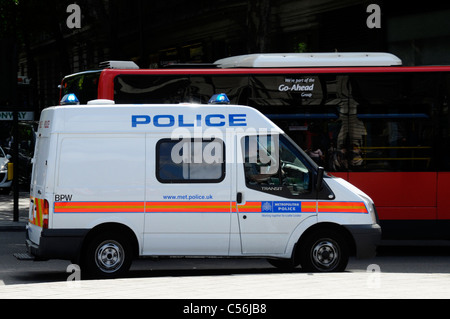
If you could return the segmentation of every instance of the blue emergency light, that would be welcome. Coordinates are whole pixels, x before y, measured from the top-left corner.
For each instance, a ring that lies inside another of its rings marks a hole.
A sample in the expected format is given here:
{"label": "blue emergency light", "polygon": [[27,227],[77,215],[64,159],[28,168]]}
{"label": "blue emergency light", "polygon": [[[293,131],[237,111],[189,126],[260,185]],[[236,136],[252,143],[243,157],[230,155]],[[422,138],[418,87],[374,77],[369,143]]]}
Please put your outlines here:
{"label": "blue emergency light", "polygon": [[219,93],[221,94],[216,94],[212,96],[208,102],[208,104],[230,104],[230,101],[225,93]]}
{"label": "blue emergency light", "polygon": [[65,95],[64,96],[59,103],[62,105],[76,105],[80,104],[80,103],[78,99],[74,93],[70,93]]}

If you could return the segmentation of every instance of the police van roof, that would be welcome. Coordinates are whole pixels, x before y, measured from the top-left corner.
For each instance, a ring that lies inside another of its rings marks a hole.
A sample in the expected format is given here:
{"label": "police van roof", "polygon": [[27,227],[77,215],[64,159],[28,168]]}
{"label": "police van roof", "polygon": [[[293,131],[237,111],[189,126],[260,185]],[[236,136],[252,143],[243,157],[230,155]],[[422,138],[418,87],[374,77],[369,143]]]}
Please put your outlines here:
{"label": "police van roof", "polygon": [[253,54],[230,57],[215,61],[215,64],[222,68],[270,68],[277,67],[281,68],[286,67],[334,67],[357,66],[397,66],[402,65],[402,61],[393,54],[380,52],[351,52],[339,53],[336,52],[332,53],[283,53]]}
{"label": "police van roof", "polygon": [[[116,104],[108,104],[104,100],[105,104],[67,105],[47,108],[43,112],[48,120],[47,132],[71,132],[110,133],[131,132],[136,133],[140,132],[171,133],[175,130],[198,133],[198,130],[221,131],[225,132],[229,129],[257,132],[265,128],[268,135],[272,132],[283,133],[281,129],[256,109],[247,106],[237,105],[211,105],[189,104],[142,104],[138,105]],[[41,129],[45,129],[45,123],[41,123]]]}

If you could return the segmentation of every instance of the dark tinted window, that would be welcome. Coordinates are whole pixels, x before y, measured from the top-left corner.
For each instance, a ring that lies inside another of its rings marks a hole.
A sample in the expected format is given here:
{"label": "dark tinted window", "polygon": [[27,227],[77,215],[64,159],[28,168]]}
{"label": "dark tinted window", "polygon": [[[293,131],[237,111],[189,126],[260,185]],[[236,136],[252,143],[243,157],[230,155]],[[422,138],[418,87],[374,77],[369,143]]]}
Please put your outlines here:
{"label": "dark tinted window", "polygon": [[437,132],[437,136],[434,141],[436,149],[436,158],[439,171],[440,170],[450,171],[450,112],[449,108],[450,90],[450,74],[442,74],[442,81],[440,81],[438,104],[438,110],[436,115],[438,119],[436,127]]}
{"label": "dark tinted window", "polygon": [[156,148],[156,175],[158,180],[163,183],[207,183],[220,182],[225,176],[225,151],[223,141],[218,139],[207,140],[191,139],[182,139],[178,140],[164,139],[158,142]]}
{"label": "dark tinted window", "polygon": [[337,76],[324,74],[319,75],[301,74],[291,74],[281,75],[257,75],[251,76],[250,86],[252,94],[249,100],[249,105],[259,109],[278,125],[312,158],[320,165],[329,169],[329,159],[333,146],[341,128],[340,111],[342,105],[348,103],[348,98],[342,95],[342,90],[338,82]]}
{"label": "dark tinted window", "polygon": [[62,93],[61,98],[66,94],[73,93],[76,95],[81,104],[87,104],[88,101],[98,99],[98,84],[101,71],[93,71],[91,72],[86,72],[80,73],[65,77],[62,84],[61,93]]}
{"label": "dark tinted window", "polygon": [[246,105],[249,92],[248,89],[248,76],[244,75],[224,75],[220,76],[214,75],[192,75],[190,78],[191,83],[190,84],[189,96],[194,100],[204,104],[208,102],[212,95],[220,93],[226,93],[232,104],[241,104]]}
{"label": "dark tinted window", "polygon": [[349,101],[347,113],[347,121],[342,123],[347,131],[348,145],[347,151],[353,152],[349,164],[349,168],[356,170],[407,171],[430,171],[436,168],[434,158],[434,137],[436,132],[433,124],[436,112],[439,108],[438,93],[439,82],[436,74],[420,73],[401,73],[397,74],[356,74],[349,77],[349,86],[351,90],[352,97]]}
{"label": "dark tinted window", "polygon": [[256,136],[247,136],[241,139],[241,143],[244,159],[244,166],[245,178],[247,187],[259,191],[289,198],[303,198],[311,193],[311,185],[312,175],[310,166],[299,152],[285,137],[277,135],[260,135]]}
{"label": "dark tinted window", "polygon": [[436,114],[443,104],[439,94],[439,74],[417,73],[356,74],[336,74],[273,76],[253,76],[250,84],[252,95],[249,100],[249,104],[259,109],[280,126],[318,164],[330,171],[427,171],[436,170],[436,146],[433,141],[436,136]]}
{"label": "dark tinted window", "polygon": [[115,102],[119,104],[130,103],[195,103],[206,104],[213,94],[226,93],[233,104],[242,104],[247,102],[247,76],[227,76],[199,75],[118,75],[114,81],[114,96]]}
{"label": "dark tinted window", "polygon": [[189,76],[159,76],[137,75],[117,75],[114,81],[114,99],[117,104],[135,103],[139,104],[146,103],[154,104],[159,103],[171,103],[190,102],[188,94],[189,80]]}

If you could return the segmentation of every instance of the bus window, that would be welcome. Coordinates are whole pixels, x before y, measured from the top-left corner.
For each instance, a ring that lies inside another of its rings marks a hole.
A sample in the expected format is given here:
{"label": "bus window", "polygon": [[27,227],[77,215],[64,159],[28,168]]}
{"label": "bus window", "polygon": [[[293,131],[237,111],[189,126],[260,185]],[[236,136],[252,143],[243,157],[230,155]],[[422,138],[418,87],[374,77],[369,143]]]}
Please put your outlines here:
{"label": "bus window", "polygon": [[192,100],[202,104],[206,104],[212,95],[220,93],[225,93],[232,104],[236,104],[247,105],[248,93],[248,75],[192,75],[190,77],[190,84],[189,95]]}
{"label": "bus window", "polygon": [[98,86],[101,70],[97,71],[92,71],[79,73],[68,76],[63,79],[60,93],[62,97],[67,94],[74,93],[78,99],[81,104],[87,104],[88,101],[97,99],[98,93]]}
{"label": "bus window", "polygon": [[169,103],[192,102],[188,100],[187,95],[189,84],[189,75],[177,75],[173,76],[169,75],[147,75],[125,74],[120,74],[115,77],[114,82],[114,99],[116,104],[125,104],[129,103],[133,104],[148,103]]}
{"label": "bus window", "polygon": [[[324,97],[324,91],[319,76],[315,75],[294,74],[274,75],[256,75],[250,76],[249,83],[252,90],[252,96],[249,101],[250,106],[257,108],[264,114],[279,113],[283,114],[288,113],[293,114],[302,112],[301,107],[307,105],[320,105]],[[275,111],[273,107],[276,107]]]}
{"label": "bus window", "polygon": [[[346,158],[339,159],[337,154],[341,154],[342,145],[337,144],[339,132],[343,126],[340,117],[341,104],[348,104],[347,97],[340,97],[337,91],[337,84],[336,75],[324,74],[319,75],[297,74],[286,74],[284,75],[255,75],[250,77],[250,86],[252,94],[249,100],[249,105],[257,108],[277,124],[319,165],[324,167],[328,170],[338,171],[347,170]],[[336,159],[333,164],[331,158]]]}
{"label": "bus window", "polygon": [[439,171],[450,171],[450,112],[449,108],[450,104],[450,74],[442,75],[442,83],[440,87],[440,93],[439,95],[440,99],[439,104],[438,119],[438,123],[437,127],[438,131],[437,136],[437,151],[436,151]]}
{"label": "bus window", "polygon": [[191,103],[206,104],[211,96],[218,93],[226,93],[233,104],[247,104],[246,88],[248,83],[248,77],[244,75],[229,76],[207,75],[190,75],[186,74],[170,75],[128,75],[116,75],[114,86],[114,99],[117,104],[130,103]]}
{"label": "bus window", "polygon": [[438,104],[437,97],[438,80],[436,75],[424,73],[400,73],[398,74],[362,74],[352,75],[350,79],[354,101],[351,105],[355,110],[349,110],[349,150],[353,153],[349,167],[353,170],[376,171],[430,171],[436,169],[433,160],[433,113]]}

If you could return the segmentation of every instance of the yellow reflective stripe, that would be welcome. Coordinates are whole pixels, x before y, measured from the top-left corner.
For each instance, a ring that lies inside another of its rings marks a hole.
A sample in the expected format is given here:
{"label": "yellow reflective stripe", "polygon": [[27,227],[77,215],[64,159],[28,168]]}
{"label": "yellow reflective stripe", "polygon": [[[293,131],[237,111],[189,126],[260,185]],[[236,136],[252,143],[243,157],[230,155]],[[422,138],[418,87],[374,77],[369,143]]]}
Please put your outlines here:
{"label": "yellow reflective stripe", "polygon": [[34,197],[30,197],[33,199],[34,205],[32,215],[29,221],[33,224],[42,228],[43,222],[44,201],[45,200]]}

